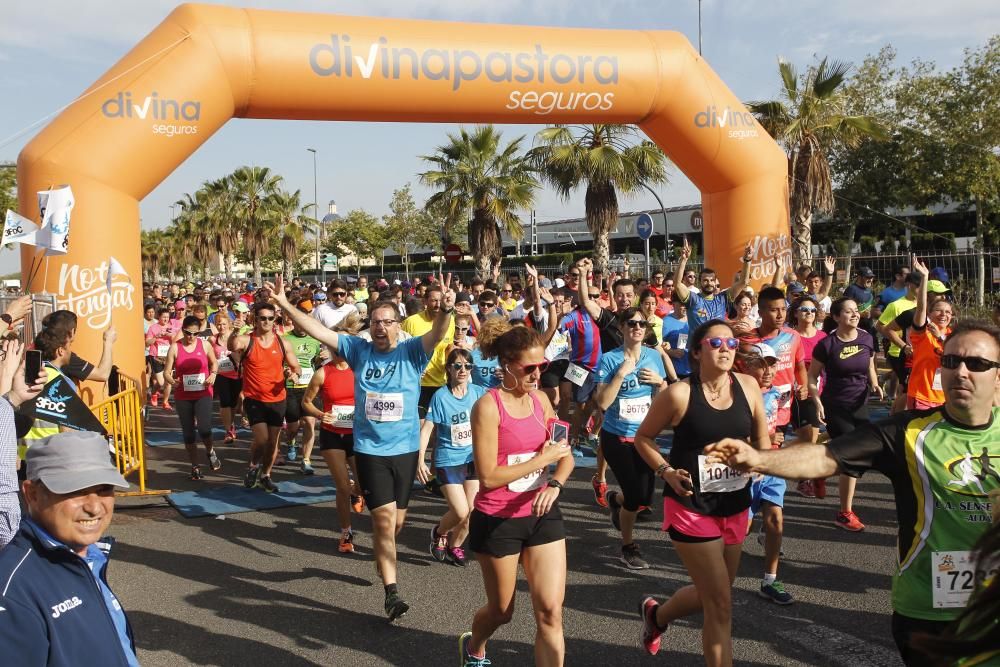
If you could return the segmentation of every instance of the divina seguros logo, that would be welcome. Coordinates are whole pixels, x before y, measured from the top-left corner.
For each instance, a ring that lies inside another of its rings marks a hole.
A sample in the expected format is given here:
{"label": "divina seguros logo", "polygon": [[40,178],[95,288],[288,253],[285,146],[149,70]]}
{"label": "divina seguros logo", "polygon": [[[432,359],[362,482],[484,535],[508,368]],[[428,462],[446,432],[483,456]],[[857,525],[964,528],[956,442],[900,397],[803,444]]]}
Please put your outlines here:
{"label": "divina seguros logo", "polygon": [[[450,82],[452,91],[458,92],[464,83],[486,78],[497,83],[543,84],[547,83],[566,84],[617,85],[619,80],[619,63],[617,55],[572,55],[548,52],[538,43],[532,52],[491,51],[485,54],[466,49],[425,49],[391,46],[386,36],[356,48],[349,35],[330,35],[330,41],[316,44],[310,49],[309,62],[312,72],[322,77],[331,76],[370,79],[376,77],[387,80],[409,79]],[[511,90],[506,108],[511,110],[520,109],[544,116],[558,110],[608,111],[614,106],[614,92],[563,92],[532,90]]]}
{"label": "divina seguros logo", "polygon": [[153,124],[152,129],[153,134],[159,134],[171,137],[178,135],[194,135],[198,133],[198,126],[189,124],[200,120],[201,102],[190,100],[180,100],[160,97],[156,90],[141,100],[133,97],[131,92],[125,91],[112,98],[106,100],[101,107],[102,113],[109,118],[114,118],[158,121]]}
{"label": "divina seguros logo", "polygon": [[695,114],[694,121],[695,126],[699,128],[730,128],[728,132],[729,138],[740,139],[758,136],[757,124],[753,114],[745,110],[735,110],[729,107],[720,111],[713,105],[709,105],[706,109]]}

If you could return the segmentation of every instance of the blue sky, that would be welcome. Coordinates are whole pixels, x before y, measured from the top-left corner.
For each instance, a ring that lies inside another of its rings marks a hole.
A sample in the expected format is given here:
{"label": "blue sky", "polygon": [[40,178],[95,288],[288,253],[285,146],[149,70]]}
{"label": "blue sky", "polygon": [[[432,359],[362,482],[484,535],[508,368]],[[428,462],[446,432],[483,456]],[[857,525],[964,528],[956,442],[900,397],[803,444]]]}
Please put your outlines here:
{"label": "blue sky", "polygon": [[[936,61],[941,68],[961,63],[963,49],[982,45],[990,35],[1000,32],[1000,3],[995,0],[953,0],[949,3],[905,0],[757,0],[702,0],[703,55],[742,100],[770,98],[777,94],[777,58],[783,57],[803,67],[819,55],[856,62],[891,42],[903,63],[917,58]],[[358,206],[379,215],[385,213],[392,191],[410,181],[420,202],[429,194],[415,176],[425,168],[417,156],[432,152],[456,126],[433,124],[338,123],[293,121],[232,120],[142,202],[143,228],[165,227],[170,215],[170,204],[208,179],[218,177],[244,164],[266,165],[285,177],[288,189],[301,189],[304,202],[313,198],[313,162],[307,146],[318,150],[318,200],[323,211],[328,200],[335,198],[341,213]],[[0,9],[0,142],[69,103],[165,17],[177,3],[165,0],[116,1],[98,0],[17,0]],[[680,31],[698,45],[698,0],[503,0],[346,0],[339,2],[275,0],[219,3],[237,6],[359,15],[574,27],[667,30]],[[536,210],[539,220],[580,216],[583,212],[582,193],[566,202],[549,190],[539,194]],[[670,184],[658,189],[667,206],[699,202],[698,191],[674,168]],[[0,146],[0,161],[14,160],[22,146],[43,127],[43,123]],[[0,251],[0,274],[18,269],[14,251]],[[651,195],[621,200],[624,209],[654,206]],[[542,126],[503,126],[505,136],[531,135]]]}

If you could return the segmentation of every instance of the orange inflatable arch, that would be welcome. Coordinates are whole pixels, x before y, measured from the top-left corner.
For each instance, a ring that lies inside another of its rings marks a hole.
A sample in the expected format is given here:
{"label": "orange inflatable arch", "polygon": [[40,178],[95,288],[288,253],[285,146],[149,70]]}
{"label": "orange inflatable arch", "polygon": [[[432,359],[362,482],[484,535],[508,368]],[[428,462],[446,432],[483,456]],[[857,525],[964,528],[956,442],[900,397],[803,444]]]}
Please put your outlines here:
{"label": "orange inflatable arch", "polygon": [[[68,254],[51,258],[47,271],[37,271],[28,289],[49,292],[81,317],[76,349],[94,362],[100,357],[101,334],[112,314],[119,336],[114,359],[125,371],[138,377],[143,368],[139,201],[231,118],[430,122],[563,123],[636,123],[702,191],[705,253],[724,282],[737,271],[743,246],[753,242],[752,280],[758,284],[773,272],[775,261],[789,262],[786,156],[681,34],[674,32],[572,29],[400,20],[254,10],[190,4],[179,7],[25,147],[17,160],[20,214],[38,220],[37,191],[69,183],[76,199]],[[132,279],[115,278],[110,294],[105,285],[109,255],[120,261]],[[22,271],[27,279],[35,249],[22,250]]]}

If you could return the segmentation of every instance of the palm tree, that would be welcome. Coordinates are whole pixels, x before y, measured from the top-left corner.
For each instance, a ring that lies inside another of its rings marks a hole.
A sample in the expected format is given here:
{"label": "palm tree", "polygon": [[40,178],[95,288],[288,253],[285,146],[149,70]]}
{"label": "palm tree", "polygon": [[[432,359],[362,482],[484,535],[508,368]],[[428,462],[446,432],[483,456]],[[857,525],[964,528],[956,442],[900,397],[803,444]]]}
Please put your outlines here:
{"label": "palm tree", "polygon": [[234,200],[231,189],[231,180],[228,176],[212,181],[206,181],[200,189],[203,193],[205,214],[209,225],[213,232],[215,245],[215,249],[222,257],[226,278],[231,280],[233,273],[233,264],[234,256],[240,245],[240,227],[233,218]]}
{"label": "palm tree", "polygon": [[164,248],[165,244],[165,230],[141,230],[141,265],[147,281],[154,282],[160,280],[160,270],[165,264]]}
{"label": "palm tree", "polygon": [[541,144],[531,151],[531,158],[544,176],[564,199],[568,199],[577,188],[586,182],[585,205],[585,217],[594,242],[595,270],[606,272],[609,256],[609,235],[617,227],[619,212],[617,192],[634,193],[646,184],[667,182],[667,158],[654,143],[641,139],[635,126],[615,124],[597,124],[577,126],[552,126],[538,132],[536,138]]}
{"label": "palm tree", "polygon": [[785,147],[788,157],[791,227],[795,263],[808,262],[812,259],[811,226],[813,212],[830,213],[834,208],[833,184],[827,154],[831,146],[838,142],[853,148],[867,138],[883,140],[888,137],[887,131],[871,116],[845,114],[846,102],[843,85],[851,68],[851,64],[824,58],[801,78],[793,65],[785,61],[779,61],[779,71],[782,81],[781,100],[749,102],[747,106],[766,130]]}
{"label": "palm tree", "polygon": [[209,197],[205,189],[199,189],[193,196],[187,193],[175,203],[180,207],[180,213],[174,221],[180,235],[189,249],[190,255],[201,271],[203,278],[208,279],[210,272],[209,265],[214,257],[216,244],[215,231],[208,215]]}
{"label": "palm tree", "polygon": [[423,183],[439,189],[427,202],[429,207],[442,206],[451,219],[471,217],[468,235],[470,248],[482,277],[488,277],[500,262],[502,247],[501,225],[512,238],[521,239],[524,231],[516,211],[530,208],[539,184],[534,171],[526,156],[521,154],[522,136],[502,146],[502,134],[492,125],[479,126],[471,133],[463,127],[458,135],[448,134],[450,143],[438,147],[435,154],[421,157],[435,168],[419,175]]}
{"label": "palm tree", "polygon": [[300,213],[301,203],[301,193],[298,189],[293,193],[278,191],[272,197],[272,204],[275,214],[274,222],[280,227],[280,248],[282,259],[282,272],[286,281],[290,284],[294,268],[300,260],[299,249],[304,239],[307,222],[311,220]]}
{"label": "palm tree", "polygon": [[280,187],[282,177],[272,173],[268,167],[240,167],[229,178],[233,220],[237,224],[240,231],[244,249],[251,260],[255,283],[260,284],[262,280],[261,267],[261,260],[267,252],[275,235],[274,219],[275,213],[273,197]]}

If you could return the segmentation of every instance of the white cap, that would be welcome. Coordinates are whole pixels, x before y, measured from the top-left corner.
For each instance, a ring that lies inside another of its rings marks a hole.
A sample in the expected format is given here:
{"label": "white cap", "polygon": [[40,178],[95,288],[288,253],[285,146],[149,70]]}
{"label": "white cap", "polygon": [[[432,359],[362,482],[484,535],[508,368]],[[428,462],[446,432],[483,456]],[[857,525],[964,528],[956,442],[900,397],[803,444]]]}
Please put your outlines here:
{"label": "white cap", "polygon": [[765,343],[756,343],[750,346],[750,351],[753,352],[766,359],[770,358],[777,361],[778,357],[773,348],[769,345]]}
{"label": "white cap", "polygon": [[565,281],[561,278],[557,278],[554,280],[554,284],[556,288],[561,288],[565,286]]}

